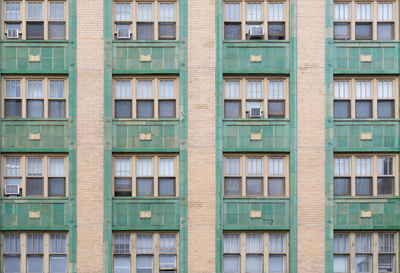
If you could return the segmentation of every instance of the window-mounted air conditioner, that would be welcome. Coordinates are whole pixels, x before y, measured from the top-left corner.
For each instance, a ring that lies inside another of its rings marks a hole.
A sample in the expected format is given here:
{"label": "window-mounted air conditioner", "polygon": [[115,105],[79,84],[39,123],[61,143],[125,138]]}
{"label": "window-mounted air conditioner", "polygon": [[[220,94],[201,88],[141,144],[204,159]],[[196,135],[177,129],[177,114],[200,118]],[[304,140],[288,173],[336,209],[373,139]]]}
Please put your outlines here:
{"label": "window-mounted air conditioner", "polygon": [[262,26],[250,26],[249,28],[248,35],[248,39],[262,39],[264,36],[264,27]]}
{"label": "window-mounted air conditioner", "polygon": [[17,29],[7,29],[6,36],[7,34],[7,39],[18,39],[19,37],[19,30]]}
{"label": "window-mounted air conditioner", "polygon": [[130,39],[130,31],[129,29],[121,28],[123,29],[118,29],[117,32],[117,39]]}
{"label": "window-mounted air conditioner", "polygon": [[261,109],[262,108],[250,108],[249,115],[250,118],[261,118],[263,113]]}
{"label": "window-mounted air conditioner", "polygon": [[20,186],[15,184],[6,184],[5,189],[5,195],[16,195],[16,196],[20,195]]}

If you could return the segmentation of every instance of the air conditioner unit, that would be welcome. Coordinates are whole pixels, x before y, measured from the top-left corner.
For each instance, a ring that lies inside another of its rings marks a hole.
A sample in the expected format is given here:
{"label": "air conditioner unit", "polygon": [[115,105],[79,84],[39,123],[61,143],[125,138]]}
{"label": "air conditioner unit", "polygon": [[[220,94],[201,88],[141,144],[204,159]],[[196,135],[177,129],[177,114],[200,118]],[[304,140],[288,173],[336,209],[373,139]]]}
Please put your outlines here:
{"label": "air conditioner unit", "polygon": [[117,30],[117,39],[130,39],[130,30],[126,28],[122,28]]}
{"label": "air conditioner unit", "polygon": [[264,27],[262,26],[250,26],[249,28],[248,35],[248,39],[262,39],[264,36]]}
{"label": "air conditioner unit", "polygon": [[6,184],[5,189],[5,195],[20,195],[20,186],[15,184],[9,184],[11,185]]}
{"label": "air conditioner unit", "polygon": [[250,108],[249,115],[250,118],[261,118],[263,113],[262,112],[261,108]]}
{"label": "air conditioner unit", "polygon": [[19,37],[19,30],[17,29],[7,29],[7,39],[18,39]]}

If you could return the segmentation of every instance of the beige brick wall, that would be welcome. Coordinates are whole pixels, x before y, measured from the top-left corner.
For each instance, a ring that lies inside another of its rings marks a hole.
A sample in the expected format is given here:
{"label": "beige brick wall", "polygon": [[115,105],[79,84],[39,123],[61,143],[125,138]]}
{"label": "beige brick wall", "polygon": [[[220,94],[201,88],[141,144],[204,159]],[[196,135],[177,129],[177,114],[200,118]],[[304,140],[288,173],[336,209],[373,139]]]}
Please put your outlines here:
{"label": "beige brick wall", "polygon": [[189,30],[188,51],[188,76],[189,80],[188,89],[189,94],[188,103],[189,110],[188,123],[188,192],[189,196],[188,219],[188,273],[206,273],[215,272],[215,248],[216,200],[215,196],[216,192],[215,151],[216,146],[215,133],[216,122],[215,85],[216,47],[215,18],[215,0],[189,0],[188,25]]}
{"label": "beige brick wall", "polygon": [[77,271],[84,273],[104,273],[103,264],[103,179],[103,101],[104,57],[103,34],[103,0],[86,0],[77,2],[77,77],[77,155],[77,232]]}
{"label": "beige brick wall", "polygon": [[324,14],[324,0],[297,0],[298,12],[298,135],[298,273],[324,273],[324,239],[325,235],[324,224],[324,115],[325,108],[324,93],[324,25],[325,21]]}

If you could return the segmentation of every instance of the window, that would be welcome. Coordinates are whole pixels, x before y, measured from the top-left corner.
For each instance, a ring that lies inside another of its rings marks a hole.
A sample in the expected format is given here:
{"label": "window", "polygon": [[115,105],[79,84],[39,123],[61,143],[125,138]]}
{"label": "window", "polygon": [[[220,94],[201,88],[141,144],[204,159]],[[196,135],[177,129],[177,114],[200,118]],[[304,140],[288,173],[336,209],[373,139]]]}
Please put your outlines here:
{"label": "window", "polygon": [[130,273],[132,268],[136,268],[134,272],[140,273],[157,272],[163,273],[172,272],[178,272],[178,234],[166,232],[164,233],[113,233],[113,273]]}
{"label": "window", "polygon": [[179,94],[178,81],[176,78],[152,78],[145,77],[141,78],[120,78],[114,79],[114,118],[176,118],[178,115],[178,110],[177,103]]}
{"label": "window", "polygon": [[12,197],[19,196],[25,197],[36,196],[46,196],[50,197],[61,196],[67,196],[67,178],[68,162],[67,157],[58,155],[13,155],[3,155],[3,168],[4,172],[3,181],[3,196],[8,196]]}
{"label": "window", "polygon": [[334,118],[393,118],[397,117],[397,95],[397,79],[383,78],[359,78],[355,79],[335,79],[334,84]]}
{"label": "window", "polygon": [[255,39],[260,40],[283,40],[288,39],[288,23],[285,21],[288,16],[288,9],[286,1],[279,2],[275,1],[267,1],[262,1],[255,2],[239,1],[226,1],[224,4],[224,40],[251,40]]}
{"label": "window", "polygon": [[288,117],[288,105],[287,92],[288,88],[286,79],[272,78],[248,78],[244,79],[230,78],[225,78],[224,83],[224,118],[231,118],[283,118]]}
{"label": "window", "polygon": [[334,237],[334,273],[377,272],[396,272],[395,266],[397,243],[397,234],[390,232],[350,232],[352,233],[335,232]]}
{"label": "window", "polygon": [[67,19],[68,15],[67,10],[67,2],[61,0],[53,1],[46,0],[40,1],[31,1],[24,0],[20,1],[3,1],[3,14],[4,22],[3,20],[5,38],[9,39],[46,40],[63,40],[67,39]]}
{"label": "window", "polygon": [[254,233],[235,233],[225,233],[223,241],[223,273],[243,273],[247,272],[258,273],[268,272],[269,273],[287,272],[287,265],[288,259],[287,248],[287,233],[276,233],[272,232],[266,233],[262,233],[258,232]]}
{"label": "window", "polygon": [[4,263],[2,272],[7,273],[23,272],[32,273],[42,272],[57,273],[67,273],[67,235],[63,233],[48,233],[30,232],[28,233],[3,233],[2,239],[3,241],[3,259]]}
{"label": "window", "polygon": [[179,17],[178,15],[179,5],[177,1],[142,1],[114,1],[114,17],[115,39],[152,40],[178,40],[178,29],[177,25]]}
{"label": "window", "polygon": [[384,155],[386,154],[372,155],[335,155],[334,162],[334,194],[337,196],[368,196],[391,195],[397,195],[398,190],[395,181],[396,181],[397,171],[396,165],[397,157],[396,155]]}
{"label": "window", "polygon": [[7,77],[3,79],[3,92],[4,104],[3,117],[8,118],[63,118],[67,117],[67,92],[68,88],[66,79],[58,78],[35,78]]}
{"label": "window", "polygon": [[160,155],[156,156],[146,155],[127,156],[123,155],[114,155],[114,196],[176,196],[178,191],[177,175],[179,172],[178,163],[179,161],[176,155]]}
{"label": "window", "polygon": [[224,196],[287,196],[288,192],[288,178],[287,156],[283,155],[266,156],[264,155],[230,155],[226,154],[224,160]]}
{"label": "window", "polygon": [[395,11],[398,9],[396,1],[388,1],[384,2],[379,0],[374,0],[372,1],[352,1],[344,2],[340,1],[334,3],[334,38],[337,40],[392,40],[396,39],[395,26],[398,22],[393,19],[397,16]]}

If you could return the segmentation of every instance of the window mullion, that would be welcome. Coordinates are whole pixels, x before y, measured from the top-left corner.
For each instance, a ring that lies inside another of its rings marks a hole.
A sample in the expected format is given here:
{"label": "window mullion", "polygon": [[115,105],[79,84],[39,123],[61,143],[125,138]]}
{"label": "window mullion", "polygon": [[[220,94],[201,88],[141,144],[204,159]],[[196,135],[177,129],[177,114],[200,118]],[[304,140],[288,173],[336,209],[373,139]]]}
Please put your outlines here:
{"label": "window mullion", "polygon": [[20,236],[20,245],[21,261],[20,259],[21,265],[21,272],[27,272],[27,235],[26,233],[21,233]]}
{"label": "window mullion", "polygon": [[265,232],[264,231],[263,238],[263,244],[264,242],[263,251],[263,264],[265,267],[263,272],[268,272],[269,264],[269,233]]}
{"label": "window mullion", "polygon": [[49,233],[44,233],[43,236],[43,268],[44,272],[50,272],[50,267],[49,263],[50,255],[49,256],[50,250],[50,237]]}
{"label": "window mullion", "polygon": [[355,196],[356,194],[356,155],[355,157],[354,155],[350,157],[350,161],[351,167],[350,165],[351,171],[351,196]]}
{"label": "window mullion", "polygon": [[351,273],[355,272],[355,262],[356,252],[355,237],[355,233],[351,233],[349,234],[350,248],[350,267],[350,271]]}
{"label": "window mullion", "polygon": [[246,272],[246,233],[240,233],[239,237],[240,239],[240,272]]}
{"label": "window mullion", "polygon": [[153,233],[153,269],[154,271],[152,272],[159,272],[160,258],[159,260],[160,252],[160,233]]}

